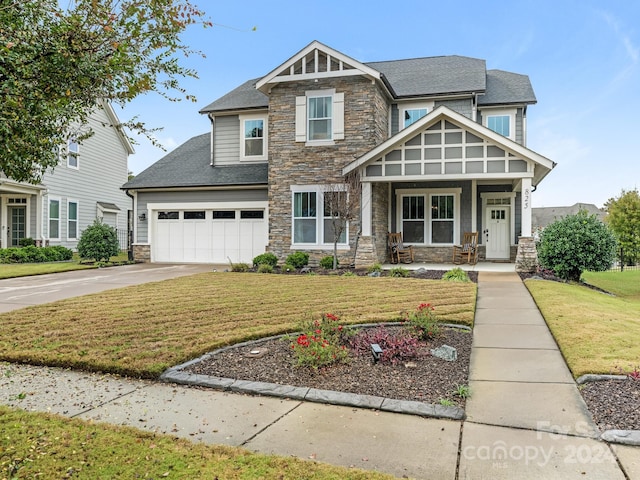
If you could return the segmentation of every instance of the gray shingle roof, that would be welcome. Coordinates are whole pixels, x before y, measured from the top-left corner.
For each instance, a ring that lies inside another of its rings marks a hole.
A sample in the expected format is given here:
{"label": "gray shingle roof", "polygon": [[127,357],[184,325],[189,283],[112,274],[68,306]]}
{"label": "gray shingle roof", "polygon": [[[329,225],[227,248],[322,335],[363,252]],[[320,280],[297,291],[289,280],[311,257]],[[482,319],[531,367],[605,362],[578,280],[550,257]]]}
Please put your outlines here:
{"label": "gray shingle roof", "polygon": [[230,92],[226,94],[200,110],[200,113],[206,113],[220,111],[242,109],[267,108],[269,100],[268,96],[259,91],[255,88],[255,84],[260,79],[254,79],[246,82]]}
{"label": "gray shingle roof", "polygon": [[364,63],[368,66],[382,73],[395,94],[400,97],[484,91],[486,86],[486,64],[484,60],[454,55],[379,62]]}
{"label": "gray shingle roof", "polygon": [[123,185],[122,189],[134,189],[180,187],[218,186],[241,185],[267,185],[267,163],[261,163],[210,167],[210,133],[205,133],[192,138],[171,152]]}
{"label": "gray shingle roof", "polygon": [[545,227],[554,222],[568,215],[575,215],[581,210],[586,210],[589,215],[596,215],[597,218],[602,221],[606,215],[605,211],[592,204],[581,203],[577,203],[571,206],[549,207],[540,207],[532,208],[532,225],[534,228],[541,227]]}
{"label": "gray shingle roof", "polygon": [[478,105],[491,105],[521,103],[536,103],[537,101],[528,76],[499,70],[488,70],[486,74],[487,82],[486,94],[478,98]]}

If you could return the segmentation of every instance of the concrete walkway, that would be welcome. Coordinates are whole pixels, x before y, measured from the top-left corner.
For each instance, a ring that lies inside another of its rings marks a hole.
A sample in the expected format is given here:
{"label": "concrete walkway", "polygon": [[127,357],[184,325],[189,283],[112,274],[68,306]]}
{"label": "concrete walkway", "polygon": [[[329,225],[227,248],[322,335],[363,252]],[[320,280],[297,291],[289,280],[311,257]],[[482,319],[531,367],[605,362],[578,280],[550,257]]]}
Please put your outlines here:
{"label": "concrete walkway", "polygon": [[0,403],[35,411],[46,411],[83,419],[100,421],[174,435],[200,442],[234,445],[260,452],[295,456],[305,459],[386,472],[401,477],[428,479],[640,479],[640,448],[607,445],[597,439],[599,433],[588,413],[564,361],[539,312],[518,276],[511,272],[481,272],[470,371],[471,398],[467,402],[467,421],[444,420],[285,399],[236,394],[195,387],[127,379],[120,377],[49,368],[0,364]]}

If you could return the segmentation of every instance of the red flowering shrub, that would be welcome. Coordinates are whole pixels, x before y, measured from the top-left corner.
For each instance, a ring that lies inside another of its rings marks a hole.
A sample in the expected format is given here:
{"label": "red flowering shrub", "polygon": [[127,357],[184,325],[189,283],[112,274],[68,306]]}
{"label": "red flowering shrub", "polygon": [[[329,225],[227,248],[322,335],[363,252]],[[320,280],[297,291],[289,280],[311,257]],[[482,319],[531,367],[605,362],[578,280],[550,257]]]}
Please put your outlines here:
{"label": "red flowering shrub", "polygon": [[297,366],[308,366],[315,369],[335,363],[346,361],[348,354],[342,340],[344,328],[339,322],[339,318],[335,315],[329,313],[322,315],[320,319],[307,322],[303,325],[302,332],[291,344],[294,354]]}
{"label": "red flowering shrub", "polygon": [[402,320],[407,322],[409,329],[413,331],[416,336],[420,339],[427,340],[435,337],[440,333],[440,329],[436,315],[434,313],[434,307],[429,303],[421,303],[414,312],[404,312],[402,315]]}

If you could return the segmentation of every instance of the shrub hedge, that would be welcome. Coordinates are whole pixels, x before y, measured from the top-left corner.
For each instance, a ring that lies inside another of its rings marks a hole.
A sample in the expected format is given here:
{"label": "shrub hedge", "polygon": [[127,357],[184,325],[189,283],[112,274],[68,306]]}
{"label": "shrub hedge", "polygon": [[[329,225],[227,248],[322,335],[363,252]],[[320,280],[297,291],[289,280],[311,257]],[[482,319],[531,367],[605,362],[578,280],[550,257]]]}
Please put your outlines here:
{"label": "shrub hedge", "polygon": [[31,245],[26,247],[14,248],[0,249],[0,263],[39,263],[71,260],[73,256],[72,250],[62,246],[36,247]]}

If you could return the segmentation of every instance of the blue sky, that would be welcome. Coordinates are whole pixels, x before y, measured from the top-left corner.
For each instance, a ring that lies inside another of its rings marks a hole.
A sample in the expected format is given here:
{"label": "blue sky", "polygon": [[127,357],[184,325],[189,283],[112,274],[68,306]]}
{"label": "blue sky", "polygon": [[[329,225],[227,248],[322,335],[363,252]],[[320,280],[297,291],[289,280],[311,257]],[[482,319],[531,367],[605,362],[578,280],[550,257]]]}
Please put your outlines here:
{"label": "blue sky", "polygon": [[[640,3],[635,0],[555,0],[499,2],[493,0],[448,2],[422,1],[383,2],[354,0],[317,2],[277,1],[214,2],[195,0],[217,26],[207,29],[193,27],[185,36],[186,43],[205,54],[207,58],[189,57],[185,64],[198,70],[199,79],[184,81],[183,86],[198,99],[197,103],[183,102],[171,103],[157,95],[141,96],[119,113],[123,121],[137,115],[150,127],[164,127],[156,136],[169,152],[192,136],[209,131],[209,121],[198,110],[247,80],[265,75],[312,41],[317,40],[362,62],[454,54],[485,59],[488,67],[529,75],[539,103],[529,107],[527,146],[558,163],[534,194],[533,203],[535,207],[571,205],[577,202],[593,203],[600,207],[608,199],[619,195],[622,189],[640,188],[640,13]],[[137,138],[136,153],[130,157],[129,169],[137,174],[166,154],[143,138]]]}

